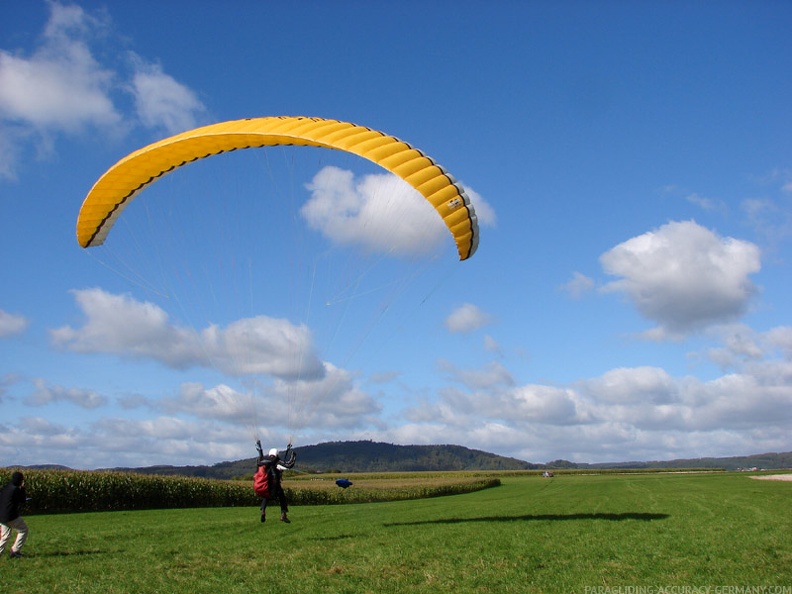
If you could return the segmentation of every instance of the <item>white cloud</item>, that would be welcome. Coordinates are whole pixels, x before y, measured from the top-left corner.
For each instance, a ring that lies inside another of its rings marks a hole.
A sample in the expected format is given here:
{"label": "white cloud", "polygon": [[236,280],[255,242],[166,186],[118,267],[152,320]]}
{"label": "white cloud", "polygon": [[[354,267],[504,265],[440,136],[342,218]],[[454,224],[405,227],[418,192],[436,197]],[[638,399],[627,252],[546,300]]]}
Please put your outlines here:
{"label": "white cloud", "polygon": [[761,344],[762,338],[749,327],[739,324],[718,327],[713,331],[720,335],[723,346],[710,348],[707,353],[707,358],[718,365],[723,369],[735,369],[744,361],[751,359],[757,360],[763,358],[765,353]]}
{"label": "white cloud", "polygon": [[228,422],[247,427],[255,431],[260,427],[285,431],[297,429],[317,428],[334,430],[365,426],[374,421],[374,416],[382,410],[375,399],[358,387],[349,373],[328,364],[325,375],[319,380],[277,380],[271,385],[259,385],[244,392],[240,392],[224,384],[208,387],[196,382],[189,382],[181,385],[176,395],[145,402],[149,407],[167,414]]}
{"label": "white cloud", "polygon": [[10,388],[20,381],[18,374],[7,373],[0,377],[0,403],[2,403],[4,398],[8,392],[9,388]]}
{"label": "white cloud", "polygon": [[484,338],[484,350],[488,352],[494,353],[500,355],[503,353],[499,344],[492,336],[486,335]]}
{"label": "white cloud", "polygon": [[[277,421],[285,426],[287,419],[292,429],[301,432],[309,428],[327,430],[345,430],[382,424],[376,417],[383,409],[376,399],[358,386],[353,375],[348,371],[325,362],[325,375],[317,380],[302,379],[291,381],[277,380],[268,396],[271,410],[279,411]],[[292,419],[284,418],[290,412]]]}
{"label": "white cloud", "polygon": [[[79,467],[154,464],[191,464],[252,456],[250,434],[246,431],[228,431],[228,424],[258,424],[262,440],[277,446],[296,433],[298,445],[330,440],[374,439],[399,443],[454,443],[541,463],[562,457],[583,462],[668,459],[783,451],[789,448],[788,428],[792,420],[792,327],[779,327],[760,333],[738,325],[719,329],[723,350],[731,353],[729,371],[708,381],[690,376],[675,376],[660,367],[622,367],[565,386],[530,383],[516,385],[509,370],[499,362],[468,369],[446,362],[441,365],[459,385],[426,395],[419,405],[409,405],[388,423],[381,419],[382,408],[375,397],[359,388],[352,373],[328,365],[322,380],[279,380],[255,390],[255,398],[226,386],[183,385],[175,395],[146,403],[158,416],[141,420],[106,418],[87,426],[52,423],[36,416],[0,426],[0,458],[36,462],[57,462]],[[52,402],[66,400],[64,389],[58,388],[62,396],[50,397]]]}
{"label": "white cloud", "polygon": [[726,371],[748,372],[758,377],[778,375],[774,381],[780,383],[792,380],[792,376],[784,378],[788,364],[792,363],[792,326],[779,326],[764,332],[757,332],[745,325],[732,325],[716,329],[723,346],[708,349],[706,356]]}
{"label": "white cloud", "polygon": [[284,319],[277,319],[264,316],[258,316],[234,322],[225,328],[211,326],[200,333],[201,342],[203,350],[208,353],[212,365],[225,372],[234,375],[267,374],[282,378],[307,378],[314,379],[322,376],[324,372],[322,365],[315,351],[310,331],[306,325],[295,325]]}
{"label": "white cloud", "polygon": [[455,366],[449,361],[441,360],[438,365],[443,370],[448,373],[457,381],[472,389],[482,389],[495,388],[501,386],[512,386],[515,382],[509,370],[502,364],[498,362],[490,362],[480,368],[472,369],[461,369]]}
{"label": "white cloud", "polygon": [[781,349],[788,360],[792,360],[792,326],[782,326],[774,328],[767,332],[764,336],[768,344],[775,348]]}
{"label": "white cloud", "polygon": [[25,403],[32,406],[42,406],[59,402],[68,402],[85,409],[94,409],[103,406],[107,403],[107,398],[97,393],[96,391],[47,385],[46,381],[42,379],[33,380],[35,390],[25,399]]}
{"label": "white cloud", "polygon": [[86,14],[79,6],[63,6],[53,1],[51,16],[44,33],[42,45],[28,58],[0,49],[0,114],[3,120],[27,124],[42,134],[57,130],[75,132],[85,126],[114,127],[119,125],[122,119],[109,95],[115,79],[114,73],[97,62],[90,51],[87,41],[104,23]]}
{"label": "white cloud", "polygon": [[296,326],[285,320],[259,316],[237,321],[223,328],[214,325],[201,330],[171,324],[167,313],[154,304],[139,302],[128,296],[110,294],[100,289],[73,291],[76,300],[86,318],[85,323],[78,329],[67,326],[50,332],[54,345],[72,351],[86,353],[107,353],[130,359],[151,359],[178,370],[196,366],[212,367],[229,375],[264,374],[287,378],[318,377],[323,373],[323,366],[316,356],[308,328],[303,325]]}
{"label": "white cloud", "polygon": [[600,260],[606,272],[622,279],[607,284],[604,290],[624,293],[641,314],[659,324],[651,336],[662,338],[684,335],[713,324],[731,321],[743,315],[757,289],[748,276],[760,271],[760,253],[757,246],[749,242],[731,238],[723,238],[692,221],[669,223],[656,230],[631,239],[613,248],[601,256]]}
{"label": "white cloud", "polygon": [[787,428],[792,420],[792,328],[780,327],[761,333],[739,326],[720,329],[723,350],[730,352],[731,371],[707,381],[691,376],[675,376],[658,367],[626,367],[609,370],[601,375],[564,386],[533,384],[515,386],[503,381],[478,381],[497,368],[487,364],[479,369],[458,369],[446,362],[444,366],[463,387],[439,391],[436,398],[404,410],[408,424],[384,432],[400,443],[459,443],[540,463],[561,457],[586,462],[598,461],[653,460],[733,455],[788,450]]}
{"label": "white cloud", "polygon": [[161,66],[156,64],[146,64],[139,56],[133,56],[136,71],[133,76],[131,86],[138,116],[145,126],[157,129],[163,129],[170,135],[194,128],[196,124],[196,115],[205,111],[205,107],[198,99],[194,92],[163,71]]}
{"label": "white cloud", "polygon": [[[80,467],[117,465],[128,459],[131,465],[162,463],[188,464],[245,457],[253,433],[276,445],[295,435],[298,444],[341,439],[371,439],[407,443],[455,443],[537,462],[563,458],[590,462],[632,459],[666,459],[773,451],[788,447],[787,429],[792,420],[792,327],[780,326],[760,333],[740,324],[711,327],[705,335],[721,344],[702,353],[723,366],[724,374],[706,381],[692,376],[675,376],[659,366],[613,368],[600,375],[563,386],[532,382],[518,385],[504,361],[486,362],[470,369],[445,360],[440,365],[457,387],[421,392],[423,401],[390,411],[386,421],[377,396],[362,389],[354,374],[326,363],[316,379],[285,374],[265,384],[236,388],[185,383],[171,395],[157,398],[127,397],[121,405],[137,407],[136,418],[150,411],[159,416],[138,420],[105,418],[86,426],[53,425],[46,446],[40,439],[42,418],[26,418],[2,428],[0,455],[17,460],[20,446],[34,462],[53,461]],[[199,351],[212,351],[220,358],[224,336],[234,336],[242,351],[255,350],[254,361],[268,350],[256,351],[258,343],[271,344],[253,330],[247,334],[214,327],[215,339],[207,339],[207,331],[193,332],[174,327],[159,308],[124,297],[93,290],[74,293],[87,318],[82,327],[56,330],[52,336],[65,348],[148,357],[175,363],[152,345],[167,344],[167,351],[192,354],[175,359],[182,364],[196,364]],[[49,404],[68,403],[97,410],[108,398],[89,391],[36,383],[36,390],[22,402],[43,409]],[[80,461],[63,454],[56,460],[47,458],[53,445],[80,450]],[[102,441],[114,444],[102,453],[95,444]],[[227,431],[228,423],[250,430]],[[135,459],[122,448],[138,448]]]}
{"label": "white cloud", "polygon": [[574,298],[579,298],[593,289],[595,285],[594,280],[578,272],[573,272],[572,279],[562,286],[562,289]]}
{"label": "white cloud", "polygon": [[476,306],[468,303],[458,307],[445,319],[445,325],[449,332],[456,333],[467,333],[472,332],[492,323],[492,317],[488,314]]}
{"label": "white cloud", "polygon": [[22,333],[27,327],[29,322],[26,318],[20,315],[13,314],[0,310],[0,338],[6,337]]}
{"label": "white cloud", "polygon": [[497,216],[494,209],[481,195],[471,188],[463,184],[461,184],[469,198],[475,210],[478,222],[480,226],[489,227],[495,227],[497,223]]}
{"label": "white cloud", "polygon": [[[311,191],[311,197],[301,209],[301,214],[310,226],[335,243],[359,246],[368,252],[392,254],[399,256],[420,256],[434,253],[444,241],[450,240],[449,231],[434,209],[419,192],[398,176],[388,173],[366,175],[357,180],[352,172],[328,165],[320,170],[306,187]],[[493,226],[496,220],[494,209],[475,191],[465,188],[476,210],[480,225]]]}
{"label": "white cloud", "polygon": [[724,214],[728,212],[728,208],[726,204],[719,200],[714,199],[702,196],[696,193],[693,193],[686,196],[687,201],[701,208],[702,210],[719,212]]}
{"label": "white cloud", "polygon": [[346,245],[358,245],[368,251],[412,256],[430,253],[438,247],[448,234],[446,227],[429,203],[413,188],[402,179],[392,174],[372,174],[355,181],[354,173],[328,165],[319,171],[307,187],[312,193],[311,197],[301,209],[301,213],[311,228],[319,231],[334,242]]}
{"label": "white cloud", "polygon": [[641,367],[637,368],[621,368],[608,371],[600,377],[583,383],[586,392],[599,402],[607,402],[617,404],[625,404],[639,402],[664,403],[675,400],[674,394],[676,389],[673,380],[665,370],[653,367]]}
{"label": "white cloud", "polygon": [[[104,418],[93,423],[72,426],[65,422],[53,422],[42,417],[24,417],[14,424],[0,425],[0,458],[7,460],[19,460],[21,464],[32,456],[44,463],[62,464],[76,468],[109,468],[127,466],[140,466],[140,460],[146,460],[145,464],[202,464],[209,460],[226,460],[252,457],[255,453],[250,435],[241,440],[238,432],[229,431],[227,426],[210,421],[195,422],[171,417],[157,417],[149,419]],[[262,438],[267,439],[272,436],[267,432]]]}
{"label": "white cloud", "polygon": [[255,407],[252,394],[248,393],[240,393],[228,386],[221,384],[208,389],[199,383],[189,382],[181,385],[176,396],[163,398],[155,404],[156,408],[170,414],[185,413],[198,418],[240,422],[246,422],[252,418]]}
{"label": "white cloud", "polygon": [[[101,13],[91,14],[76,5],[65,5],[54,1],[48,3],[51,13],[38,46],[32,51],[0,49],[0,177],[14,179],[21,153],[33,142],[39,157],[53,152],[57,134],[80,135],[96,130],[111,137],[124,133],[136,123],[127,120],[118,105],[131,93],[134,97],[140,122],[146,126],[171,132],[180,131],[195,124],[196,115],[206,110],[192,91],[162,71],[160,66],[147,64],[141,59],[124,51],[117,52],[115,63],[99,59],[92,47],[110,37],[111,22]],[[127,81],[130,65],[134,70],[131,81]],[[113,56],[111,50],[100,55]]]}
{"label": "white cloud", "polygon": [[773,200],[766,198],[751,198],[742,201],[741,208],[747,218],[747,222],[760,237],[771,246],[775,248],[777,244],[792,237],[792,212],[788,200],[780,204]]}
{"label": "white cloud", "polygon": [[513,409],[507,408],[508,414],[501,419],[506,422],[511,418],[519,418],[524,421],[565,425],[580,421],[575,393],[570,389],[539,385],[526,385],[514,389],[510,393],[516,405]]}
{"label": "white cloud", "polygon": [[466,391],[455,389],[442,390],[440,401],[433,403],[425,403],[407,410],[404,417],[413,422],[440,423],[470,430],[486,422],[514,428],[518,430],[527,430],[535,424],[567,425],[581,421],[575,394],[572,389],[530,384],[502,389],[490,389]]}

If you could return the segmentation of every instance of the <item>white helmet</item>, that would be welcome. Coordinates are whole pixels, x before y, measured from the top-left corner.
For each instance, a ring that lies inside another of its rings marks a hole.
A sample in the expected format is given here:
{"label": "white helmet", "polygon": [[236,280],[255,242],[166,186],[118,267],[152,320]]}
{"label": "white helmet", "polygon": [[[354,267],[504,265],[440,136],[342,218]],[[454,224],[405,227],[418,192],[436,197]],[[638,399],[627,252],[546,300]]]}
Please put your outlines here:
{"label": "white helmet", "polygon": [[268,455],[271,456],[278,456],[278,452],[277,448],[272,448],[271,450],[270,448]]}

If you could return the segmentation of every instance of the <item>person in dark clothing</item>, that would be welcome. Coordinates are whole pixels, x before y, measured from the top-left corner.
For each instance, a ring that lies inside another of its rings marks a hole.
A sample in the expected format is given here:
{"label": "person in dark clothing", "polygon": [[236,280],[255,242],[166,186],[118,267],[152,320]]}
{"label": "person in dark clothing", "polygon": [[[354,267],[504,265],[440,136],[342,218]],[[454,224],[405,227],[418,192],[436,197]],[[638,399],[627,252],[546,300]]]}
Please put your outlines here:
{"label": "person in dark clothing", "polygon": [[21,512],[26,500],[26,496],[24,476],[21,472],[13,472],[11,482],[0,490],[0,554],[1,556],[13,530],[17,530],[17,536],[10,552],[11,558],[22,557],[21,550],[28,536],[28,527],[21,516]]}
{"label": "person in dark clothing", "polygon": [[[256,444],[258,453],[257,466],[264,467],[269,477],[270,489],[270,495],[272,499],[277,498],[281,509],[281,522],[290,523],[288,516],[288,502],[281,483],[282,475],[283,471],[292,468],[296,461],[296,456],[291,444],[288,444],[284,459],[282,461],[276,448],[271,448],[265,457],[259,440]],[[262,498],[261,505],[261,522],[266,522],[266,509],[268,502],[268,498]]]}

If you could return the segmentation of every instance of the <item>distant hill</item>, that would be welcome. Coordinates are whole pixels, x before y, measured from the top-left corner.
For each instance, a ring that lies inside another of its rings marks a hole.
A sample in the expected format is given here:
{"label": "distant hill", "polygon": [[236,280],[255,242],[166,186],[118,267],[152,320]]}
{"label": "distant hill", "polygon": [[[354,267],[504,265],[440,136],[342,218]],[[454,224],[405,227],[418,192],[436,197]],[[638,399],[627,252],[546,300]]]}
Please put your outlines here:
{"label": "distant hill", "polygon": [[[637,461],[606,463],[576,463],[564,460],[557,460],[542,464],[529,462],[455,445],[399,445],[369,441],[326,442],[297,448],[297,469],[303,472],[372,472],[478,470],[596,469],[715,468],[728,470],[751,469],[792,469],[792,452],[759,454],[755,455],[723,458],[701,458],[643,462]],[[213,465],[189,466],[175,466],[163,465],[138,468],[115,468],[111,470],[132,471],[147,474],[192,476],[219,479],[231,479],[251,476],[255,469],[255,457],[247,459],[221,462]],[[55,465],[37,465],[28,468],[55,468]]]}
{"label": "distant hill", "polygon": [[746,456],[716,458],[712,457],[688,459],[681,459],[666,461],[630,462],[594,464],[584,465],[590,468],[620,468],[624,469],[661,468],[679,469],[692,468],[721,468],[726,470],[761,469],[787,469],[792,468],[792,451],[783,453],[768,453]]}
{"label": "distant hill", "polygon": [[32,469],[37,470],[70,470],[72,469],[64,465],[52,464],[40,464],[36,465],[31,465],[23,467],[24,468]]}
{"label": "distant hill", "polygon": [[543,466],[516,459],[455,445],[398,445],[369,441],[355,441],[353,442],[330,442],[317,445],[301,447],[296,450],[300,466],[323,471],[356,472],[440,471],[461,470],[519,470],[538,469]]}
{"label": "distant hill", "polygon": [[[545,466],[454,445],[405,446],[369,441],[349,441],[345,442],[332,442],[295,448],[298,469],[304,472],[375,472],[473,470],[518,470],[539,469]],[[256,466],[255,458],[223,462],[208,466],[173,466],[163,465],[140,468],[115,468],[111,470],[132,471],[147,474],[193,476],[220,479],[231,479],[252,475]]]}

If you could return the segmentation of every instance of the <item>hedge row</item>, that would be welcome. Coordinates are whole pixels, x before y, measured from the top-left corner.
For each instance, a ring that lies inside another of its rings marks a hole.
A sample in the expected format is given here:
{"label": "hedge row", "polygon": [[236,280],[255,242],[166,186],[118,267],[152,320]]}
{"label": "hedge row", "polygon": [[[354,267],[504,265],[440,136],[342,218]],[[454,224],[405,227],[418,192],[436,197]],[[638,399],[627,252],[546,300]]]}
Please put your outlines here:
{"label": "hedge row", "polygon": [[[147,475],[126,472],[22,469],[25,476],[27,494],[30,499],[24,513],[31,514],[206,507],[237,506],[257,506],[260,501],[252,489],[252,481],[227,481],[190,477]],[[413,485],[405,488],[369,489],[312,489],[310,485],[285,488],[289,502],[294,505],[316,505],[371,502],[421,498],[470,492],[501,484],[497,478],[482,479],[462,479],[452,484]],[[0,486],[9,482],[14,468],[0,468]]]}

